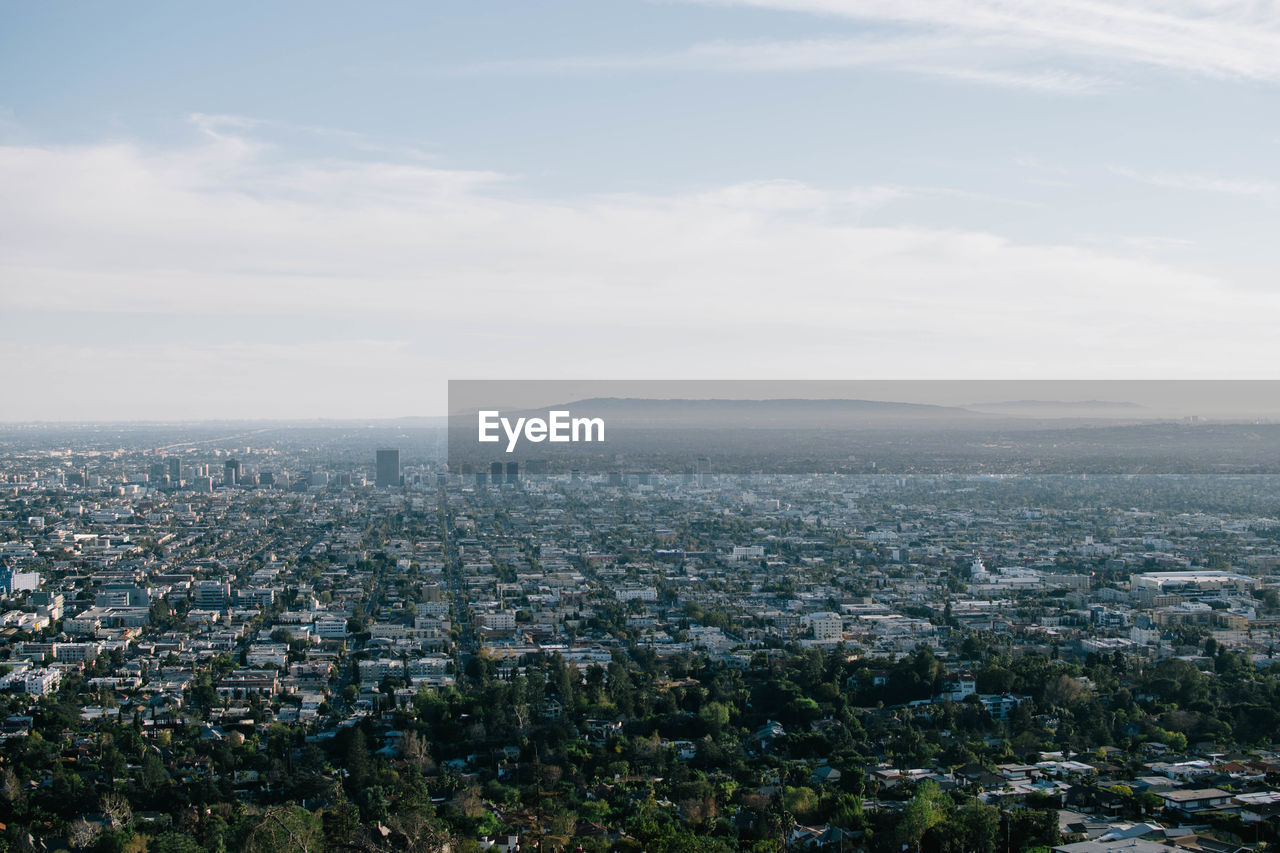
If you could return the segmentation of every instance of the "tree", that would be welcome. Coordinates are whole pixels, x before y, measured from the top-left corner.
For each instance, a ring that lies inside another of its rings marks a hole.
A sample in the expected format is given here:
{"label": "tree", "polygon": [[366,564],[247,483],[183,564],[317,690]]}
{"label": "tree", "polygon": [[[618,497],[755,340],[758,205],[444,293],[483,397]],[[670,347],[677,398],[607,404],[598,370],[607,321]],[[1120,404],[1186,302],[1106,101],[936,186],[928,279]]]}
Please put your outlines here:
{"label": "tree", "polygon": [[992,853],[996,849],[1000,826],[1000,814],[996,808],[976,802],[971,802],[958,809],[954,818],[943,825],[953,830],[950,834],[959,845],[953,848],[967,853]]}
{"label": "tree", "polygon": [[357,727],[352,730],[343,754],[342,766],[346,769],[350,783],[353,789],[357,789],[363,786],[368,780],[370,769],[370,762],[366,739],[362,729]]}
{"label": "tree", "polygon": [[717,734],[729,723],[729,708],[721,702],[707,702],[699,711],[699,718],[713,735]]}
{"label": "tree", "polygon": [[170,831],[162,834],[151,841],[146,848],[149,853],[206,853],[205,849],[195,839],[184,833],[175,831]]}
{"label": "tree", "polygon": [[[322,828],[325,839],[333,845],[341,847],[349,844],[360,827],[360,816],[359,809],[347,799],[341,799],[335,805],[325,810],[322,814]],[[341,798],[342,794],[340,787],[335,787],[334,796]]]}
{"label": "tree", "polygon": [[1051,847],[1059,843],[1058,814],[1056,810],[1043,810],[1016,809],[1002,814],[1002,832],[1011,850],[1026,850],[1036,846]]}
{"label": "tree", "polygon": [[438,853],[449,845],[450,837],[444,826],[432,816],[419,809],[407,809],[392,815],[388,821],[388,826],[395,835],[396,849],[410,853]]}
{"label": "tree", "polygon": [[897,832],[899,842],[911,849],[918,849],[921,841],[927,831],[948,819],[949,803],[935,782],[925,781],[920,785],[915,794],[904,808]]}
{"label": "tree", "polygon": [[407,764],[420,772],[428,772],[435,768],[435,762],[431,759],[429,745],[425,738],[413,731],[408,731],[400,741],[400,754]]}
{"label": "tree", "polygon": [[101,809],[108,825],[112,829],[121,829],[129,826],[133,821],[132,809],[126,796],[116,791],[110,791],[102,799]]}
{"label": "tree", "polygon": [[323,847],[323,834],[321,820],[315,815],[297,805],[287,805],[268,808],[263,814],[262,820],[250,831],[244,846],[245,853],[318,853]]}
{"label": "tree", "polygon": [[1048,683],[1044,691],[1044,699],[1052,706],[1067,708],[1072,707],[1087,697],[1087,691],[1082,683],[1076,679],[1066,674],[1062,674],[1056,679]]}
{"label": "tree", "polygon": [[90,822],[81,817],[74,820],[67,826],[67,839],[71,847],[77,849],[86,848],[94,844],[102,833],[102,828],[99,824]]}
{"label": "tree", "polygon": [[143,758],[140,774],[140,780],[144,789],[153,793],[158,790],[166,783],[168,779],[162,759],[156,751],[148,751]]}

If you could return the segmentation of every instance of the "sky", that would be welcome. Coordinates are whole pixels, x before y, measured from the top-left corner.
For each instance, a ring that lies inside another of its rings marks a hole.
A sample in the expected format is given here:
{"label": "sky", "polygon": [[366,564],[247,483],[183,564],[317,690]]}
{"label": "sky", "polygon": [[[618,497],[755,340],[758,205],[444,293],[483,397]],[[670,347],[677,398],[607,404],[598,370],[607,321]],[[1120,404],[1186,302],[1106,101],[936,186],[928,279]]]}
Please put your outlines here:
{"label": "sky", "polygon": [[169,4],[165,2],[0,4],[0,421],[252,418],[380,418],[444,413],[447,379],[1278,379],[1280,359],[1280,6],[1239,0],[735,0]]}

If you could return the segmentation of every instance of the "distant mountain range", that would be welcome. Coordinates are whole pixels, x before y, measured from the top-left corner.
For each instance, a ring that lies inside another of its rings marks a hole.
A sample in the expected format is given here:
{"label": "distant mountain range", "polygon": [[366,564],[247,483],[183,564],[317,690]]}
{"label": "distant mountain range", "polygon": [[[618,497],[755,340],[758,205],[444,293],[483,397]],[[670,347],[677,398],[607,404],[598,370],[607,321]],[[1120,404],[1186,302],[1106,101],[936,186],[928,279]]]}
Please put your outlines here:
{"label": "distant mountain range", "polygon": [[[847,429],[851,428],[994,427],[1002,424],[1026,426],[1039,419],[1092,420],[1135,419],[1144,409],[1134,403],[1093,401],[1070,402],[1025,400],[957,406],[858,399],[660,399],[616,397],[585,398],[541,408],[502,412],[505,417],[544,417],[549,409],[568,410],[575,416],[602,417],[613,426],[625,428]],[[454,423],[470,422],[470,412]]]}
{"label": "distant mountain range", "polygon": [[1081,401],[1022,400],[968,404],[968,408],[981,410],[994,409],[1047,409],[1072,410],[1089,409],[1112,410],[1140,410],[1145,407],[1135,403],[1093,400]]}
{"label": "distant mountain range", "polygon": [[979,412],[1026,419],[1050,420],[1129,421],[1155,419],[1155,414],[1143,406],[1132,402],[1095,400],[1071,401],[1026,399],[1006,401],[968,404],[966,408]]}
{"label": "distant mountain range", "polygon": [[869,427],[913,423],[948,423],[960,421],[986,421],[994,416],[956,407],[868,400],[826,399],[659,399],[637,398],[587,398],[536,409],[512,412],[511,416],[544,416],[549,409],[570,411],[575,416],[603,417],[611,426],[629,428],[680,428],[701,429],[802,428],[815,429]]}

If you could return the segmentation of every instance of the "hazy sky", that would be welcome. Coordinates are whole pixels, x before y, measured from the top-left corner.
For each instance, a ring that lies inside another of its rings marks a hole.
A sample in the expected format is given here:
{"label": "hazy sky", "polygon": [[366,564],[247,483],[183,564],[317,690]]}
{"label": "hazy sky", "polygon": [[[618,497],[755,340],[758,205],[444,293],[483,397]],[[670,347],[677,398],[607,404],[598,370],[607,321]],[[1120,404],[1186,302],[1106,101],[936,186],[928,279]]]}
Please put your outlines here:
{"label": "hazy sky", "polygon": [[0,420],[244,417],[370,417],[441,413],[446,378],[1278,378],[1280,359],[1280,6],[1242,0],[763,0],[752,2],[464,2],[337,4],[7,3],[0,8]]}

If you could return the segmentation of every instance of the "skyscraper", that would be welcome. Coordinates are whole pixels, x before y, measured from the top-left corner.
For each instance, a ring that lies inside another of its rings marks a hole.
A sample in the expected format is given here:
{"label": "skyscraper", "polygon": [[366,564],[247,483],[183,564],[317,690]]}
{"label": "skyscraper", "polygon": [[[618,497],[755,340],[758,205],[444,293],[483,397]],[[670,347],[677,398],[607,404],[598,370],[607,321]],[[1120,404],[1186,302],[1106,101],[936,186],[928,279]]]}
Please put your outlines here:
{"label": "skyscraper", "polygon": [[399,449],[379,449],[376,453],[376,486],[380,488],[399,486],[401,479]]}
{"label": "skyscraper", "polygon": [[490,467],[491,473],[491,481],[493,485],[498,486],[502,485],[503,481],[503,473],[504,467],[502,462],[492,462]]}
{"label": "skyscraper", "polygon": [[232,459],[226,462],[224,466],[224,484],[230,486],[234,486],[238,484],[240,480],[241,467],[238,460]]}
{"label": "skyscraper", "polygon": [[518,485],[519,481],[519,463],[515,461],[505,463],[506,473],[506,483],[510,485]]}

